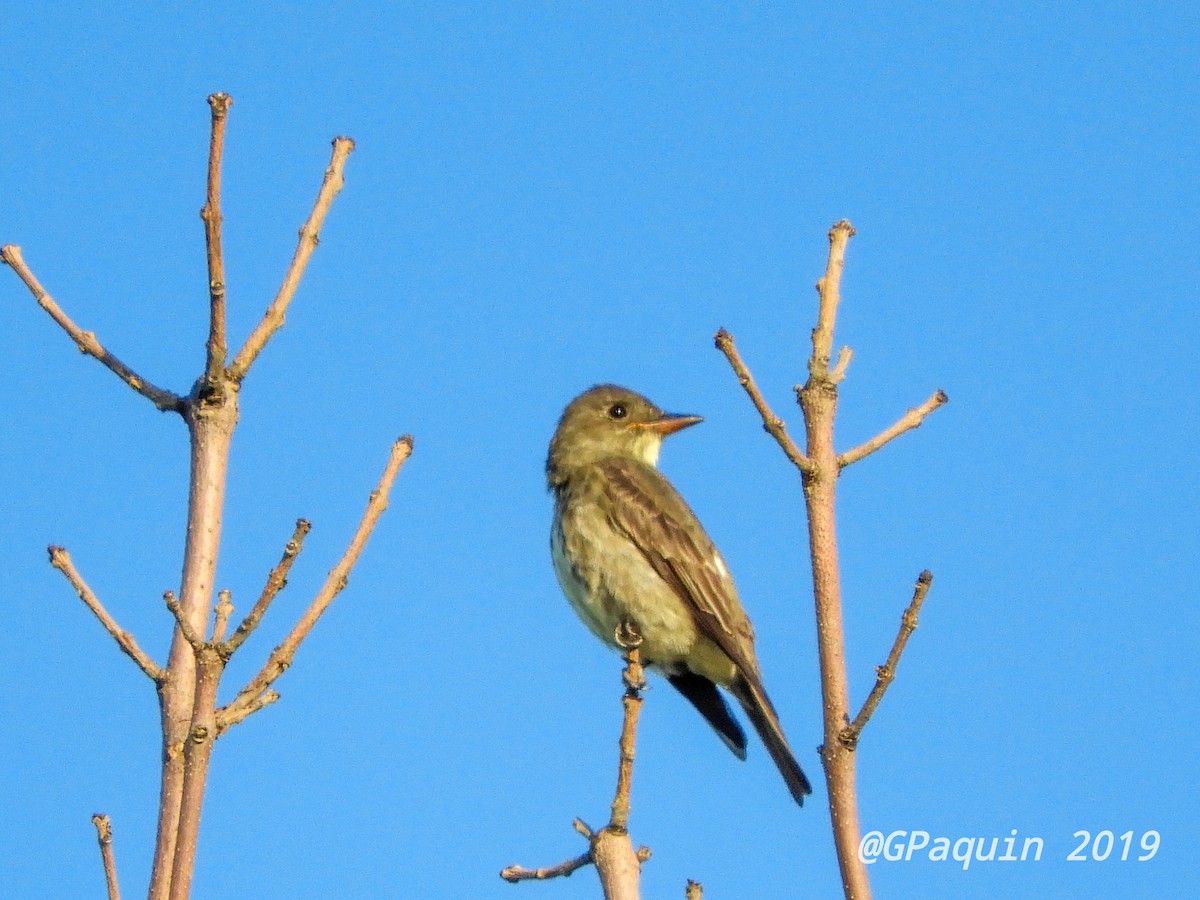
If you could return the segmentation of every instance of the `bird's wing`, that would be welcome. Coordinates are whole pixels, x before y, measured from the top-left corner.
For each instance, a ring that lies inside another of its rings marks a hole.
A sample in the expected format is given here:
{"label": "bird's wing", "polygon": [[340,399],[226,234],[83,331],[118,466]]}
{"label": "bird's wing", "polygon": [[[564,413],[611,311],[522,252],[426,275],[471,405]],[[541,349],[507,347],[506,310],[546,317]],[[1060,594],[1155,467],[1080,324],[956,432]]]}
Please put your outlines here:
{"label": "bird's wing", "polygon": [[754,632],[739,600],[729,571],[715,546],[688,505],[666,478],[654,468],[637,460],[611,458],[600,463],[605,472],[605,489],[613,494],[608,505],[614,525],[636,544],[658,574],[688,606],[701,633],[717,644],[743,673],[757,680],[760,676],[754,649]]}

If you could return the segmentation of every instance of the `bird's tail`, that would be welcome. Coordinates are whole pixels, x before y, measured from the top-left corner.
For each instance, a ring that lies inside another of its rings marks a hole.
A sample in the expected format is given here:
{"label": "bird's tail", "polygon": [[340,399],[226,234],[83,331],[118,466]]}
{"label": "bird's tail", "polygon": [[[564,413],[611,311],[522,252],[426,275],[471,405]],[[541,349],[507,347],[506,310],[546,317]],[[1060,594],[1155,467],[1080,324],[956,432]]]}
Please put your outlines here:
{"label": "bird's tail", "polygon": [[739,702],[766,747],[768,752],[784,779],[796,803],[802,806],[804,797],[812,792],[811,786],[795,757],[784,735],[777,715],[760,680],[743,674],[738,676],[730,686],[730,691]]}

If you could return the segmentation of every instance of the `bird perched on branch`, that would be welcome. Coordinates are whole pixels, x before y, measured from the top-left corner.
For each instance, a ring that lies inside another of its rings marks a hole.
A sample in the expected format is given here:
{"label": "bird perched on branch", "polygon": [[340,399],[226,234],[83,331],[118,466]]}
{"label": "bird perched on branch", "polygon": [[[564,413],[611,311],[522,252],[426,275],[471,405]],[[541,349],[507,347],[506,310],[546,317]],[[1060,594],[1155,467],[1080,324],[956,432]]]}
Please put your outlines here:
{"label": "bird perched on branch", "polygon": [[661,672],[699,711],[738,758],[746,758],[746,736],[718,688],[725,688],[739,703],[763,741],[798,805],[812,789],[788,744],[762,682],[754,645],[754,634],[724,560],[687,503],[655,466],[664,437],[702,421],[698,416],[666,414],[642,395],[615,385],[599,385],[578,396],[564,410],[549,449],[546,475],[555,500],[551,538],[552,561],[562,589],[585,624],[608,645],[618,647],[618,630],[630,626],[641,638],[641,661]]}

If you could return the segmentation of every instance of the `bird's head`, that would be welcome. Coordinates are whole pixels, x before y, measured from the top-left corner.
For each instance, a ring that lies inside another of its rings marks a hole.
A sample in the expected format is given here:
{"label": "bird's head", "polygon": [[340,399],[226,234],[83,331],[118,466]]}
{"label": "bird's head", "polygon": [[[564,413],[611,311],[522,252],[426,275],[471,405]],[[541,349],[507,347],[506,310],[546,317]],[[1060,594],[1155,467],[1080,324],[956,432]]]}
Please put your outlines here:
{"label": "bird's head", "polygon": [[550,446],[547,471],[551,484],[562,483],[572,471],[608,457],[634,458],[650,465],[656,464],[663,439],[668,435],[702,421],[700,416],[667,414],[642,395],[619,386],[606,384],[593,387],[577,397],[565,408]]}

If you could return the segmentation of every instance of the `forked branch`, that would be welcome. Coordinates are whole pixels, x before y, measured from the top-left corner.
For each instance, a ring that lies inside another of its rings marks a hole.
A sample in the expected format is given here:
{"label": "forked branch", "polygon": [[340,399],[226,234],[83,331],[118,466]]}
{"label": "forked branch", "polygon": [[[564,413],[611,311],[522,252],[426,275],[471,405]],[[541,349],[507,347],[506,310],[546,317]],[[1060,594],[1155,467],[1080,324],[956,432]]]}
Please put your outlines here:
{"label": "forked branch", "polygon": [[853,354],[849,347],[841,348],[835,361],[831,359],[846,249],[855,228],[846,220],[835,223],[829,231],[829,251],[825,271],[817,283],[818,308],[806,383],[795,389],[805,424],[806,444],[803,453],[785,438],[782,422],[770,411],[723,328],[715,339],[762,417],[766,427],[801,473],[808,524],[822,697],[824,741],[820,750],[826,777],[832,825],[845,896],[850,900],[869,900],[871,893],[866,868],[857,851],[860,838],[854,749],[861,731],[883,697],[906,641],[916,625],[916,615],[932,577],[924,572],[888,662],[880,668],[877,684],[854,722],[849,724],[849,683],[847,671],[844,621],[836,531],[836,486],[841,470],[887,444],[897,436],[920,425],[926,416],[948,400],[941,390],[875,438],[839,456],[834,449],[834,423],[838,401],[838,386],[845,378]]}
{"label": "forked branch", "polygon": [[291,664],[297,650],[321,616],[344,587],[353,568],[379,518],[387,507],[390,490],[401,467],[412,453],[413,441],[411,435],[404,435],[393,444],[388,462],[376,487],[371,493],[362,518],[343,556],[329,573],[323,585],[305,612],[283,641],[274,649],[261,669],[228,705],[217,712],[217,733],[222,733],[230,727],[274,700],[265,696],[273,683]]}
{"label": "forked branch", "polygon": [[637,727],[645,686],[644,672],[640,659],[641,637],[627,624],[623,623],[617,629],[616,640],[625,650],[623,716],[617,784],[608,825],[595,833],[578,818],[574,823],[576,830],[589,840],[589,852],[567,860],[554,866],[531,869],[516,865],[503,869],[499,875],[507,881],[541,880],[568,876],[578,869],[590,863],[596,866],[606,900],[637,900],[639,894],[640,866],[651,857],[651,851],[643,846],[634,851],[627,829],[630,810],[630,799]]}

